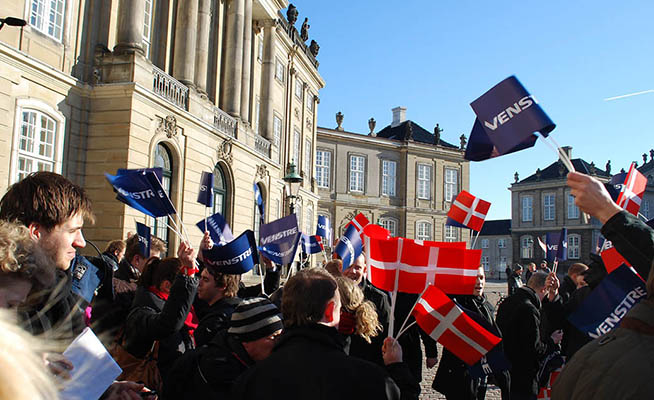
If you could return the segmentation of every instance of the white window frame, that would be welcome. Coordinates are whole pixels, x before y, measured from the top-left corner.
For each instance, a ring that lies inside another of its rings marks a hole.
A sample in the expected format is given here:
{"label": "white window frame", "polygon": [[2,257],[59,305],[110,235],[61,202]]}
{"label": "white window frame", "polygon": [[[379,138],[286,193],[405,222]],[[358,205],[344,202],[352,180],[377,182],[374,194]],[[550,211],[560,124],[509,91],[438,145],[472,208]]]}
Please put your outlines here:
{"label": "white window frame", "polygon": [[521,196],[521,210],[522,222],[533,222],[533,196]]}
{"label": "white window frame", "polygon": [[259,96],[257,96],[255,102],[255,109],[253,125],[254,125],[254,129],[255,133],[260,134],[259,130],[260,124],[260,115],[261,101]]}
{"label": "white window frame", "polygon": [[444,228],[444,241],[447,242],[455,242],[459,240],[459,230],[461,229],[453,226],[445,225]]}
{"label": "white window frame", "polygon": [[146,58],[150,58],[150,51],[152,43],[152,28],[154,5],[154,0],[144,0],[144,15],[143,36],[142,41],[144,53]]}
{"label": "white window frame", "polygon": [[304,84],[302,80],[298,78],[297,77],[295,84],[295,97],[301,101],[303,99],[304,89]]}
{"label": "white window frame", "polygon": [[331,151],[326,150],[322,149],[317,149],[316,154],[316,169],[315,173],[317,184],[319,188],[324,188],[329,189],[330,185],[331,156]]}
{"label": "white window frame", "polygon": [[543,221],[554,221],[556,216],[556,195],[553,193],[547,193],[543,195]]}
{"label": "white window frame", "polygon": [[490,248],[489,247],[489,239],[484,239],[486,238],[482,239],[481,240],[481,248],[484,249]]}
{"label": "white window frame", "polygon": [[300,159],[301,153],[300,155],[301,141],[301,133],[298,129],[294,129],[293,142],[293,163],[296,165],[298,172],[301,168]]}
{"label": "white window frame", "polygon": [[397,162],[392,160],[382,160],[382,195],[392,197],[396,196],[396,186]]}
{"label": "white window frame", "polygon": [[315,231],[313,228],[313,204],[309,202],[309,203],[306,208],[305,223],[304,227],[305,231],[304,230],[305,234],[309,235],[313,235]]}
{"label": "white window frame", "polygon": [[567,251],[567,255],[569,259],[580,259],[581,236],[578,234],[569,234],[567,239],[568,247]]}
{"label": "white window frame", "polygon": [[295,205],[294,209],[297,220],[297,223],[298,229],[301,229],[303,220],[303,209],[302,200],[298,199]]}
{"label": "white window frame", "polygon": [[[27,20],[28,24],[34,29],[58,42],[62,42],[67,9],[65,0],[31,0],[25,3],[28,17]],[[54,23],[50,22],[50,17],[53,13],[53,11],[61,18],[58,25],[56,22],[56,14]],[[57,6],[61,6],[60,12],[56,12]],[[34,6],[36,5],[37,9],[35,14]]]}
{"label": "white window frame", "polygon": [[416,233],[415,238],[418,240],[427,240],[431,241],[432,239],[433,231],[431,222],[427,221],[416,221]]}
{"label": "white window frame", "polygon": [[445,168],[444,172],[444,202],[453,202],[455,198],[458,193],[458,170],[451,168]]}
{"label": "white window frame", "polygon": [[[40,100],[34,99],[19,99],[16,103],[13,143],[12,148],[10,174],[10,183],[18,182],[19,160],[22,154],[35,160],[52,163],[52,171],[58,173],[62,172],[63,147],[65,132],[65,117],[53,107]],[[40,156],[38,154],[21,152],[19,149],[22,127],[23,112],[33,112],[44,115],[55,121],[55,125],[53,147],[53,156],[50,160]]]}
{"label": "white window frame", "polygon": [[498,248],[506,248],[506,239],[502,238],[499,238],[497,242]]}
{"label": "white window frame", "polygon": [[349,192],[365,193],[365,180],[366,160],[365,156],[353,154],[349,156]]}
{"label": "white window frame", "polygon": [[275,79],[279,81],[280,83],[284,83],[285,81],[285,66],[283,62],[278,58],[276,58],[275,71]]}
{"label": "white window frame", "polygon": [[382,217],[379,221],[379,225],[388,230],[393,237],[397,236],[398,219],[391,217]]}
{"label": "white window frame", "polygon": [[314,109],[314,96],[311,92],[307,92],[306,99],[306,108],[309,112],[313,113]]}
{"label": "white window frame", "polygon": [[304,145],[304,161],[303,159],[304,170],[306,177],[310,182],[311,179],[311,175],[312,155],[313,151],[312,146],[312,142],[309,138],[305,138]]}
{"label": "white window frame", "polygon": [[274,144],[278,146],[280,146],[280,142],[282,133],[282,128],[283,122],[282,120],[279,116],[275,115],[273,117],[273,136]]}
{"label": "white window frame", "polygon": [[532,236],[528,235],[520,236],[520,253],[522,259],[532,259],[534,256],[534,244]]}
{"label": "white window frame", "polygon": [[489,271],[490,269],[490,261],[489,256],[482,256],[481,259],[481,265],[484,269],[484,271]]}
{"label": "white window frame", "polygon": [[575,197],[568,193],[567,196],[567,215],[568,219],[579,219],[579,209],[575,204]]}
{"label": "white window frame", "polygon": [[431,194],[432,166],[428,164],[418,163],[417,168],[416,178],[417,182],[417,199],[431,200]]}

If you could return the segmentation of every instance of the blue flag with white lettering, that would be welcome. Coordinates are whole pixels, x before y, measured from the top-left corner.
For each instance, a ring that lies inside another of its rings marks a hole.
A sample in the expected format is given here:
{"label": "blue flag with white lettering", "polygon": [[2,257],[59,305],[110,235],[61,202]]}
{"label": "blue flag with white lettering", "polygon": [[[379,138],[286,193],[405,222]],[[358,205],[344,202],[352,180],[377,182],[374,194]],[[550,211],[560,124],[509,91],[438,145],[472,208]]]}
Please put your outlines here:
{"label": "blue flag with white lettering", "polygon": [[337,254],[343,263],[343,270],[351,266],[355,260],[362,252],[362,245],[361,238],[354,224],[350,224],[347,228],[344,234],[340,239],[333,252]]}
{"label": "blue flag with white lettering", "polygon": [[149,258],[150,253],[151,239],[151,234],[150,227],[142,223],[136,222],[136,233],[138,237],[139,247],[140,252],[145,258]]}
{"label": "blue flag with white lettering", "polygon": [[203,170],[197,199],[197,202],[206,206],[207,207],[213,207],[213,188],[214,178],[213,173],[205,172]]}
{"label": "blue flag with white lettering", "polygon": [[330,224],[330,221],[328,217],[323,215],[319,215],[318,217],[316,233],[317,236],[321,236],[329,246],[331,246],[332,240],[332,232]]}
{"label": "blue flag with white lettering", "polygon": [[[211,238],[215,244],[221,246],[233,240],[234,238],[230,227],[224,217],[220,213],[216,213],[206,219],[206,228],[209,233]],[[203,232],[205,232],[205,219],[203,219],[195,225]]]}
{"label": "blue flag with white lettering", "polygon": [[559,261],[563,261],[567,260],[567,228],[562,228],[562,230],[558,232],[550,232],[546,234],[546,242],[547,252],[546,257],[548,261],[552,261],[556,258]]}
{"label": "blue flag with white lettering", "polygon": [[324,250],[321,237],[317,235],[310,236],[306,234],[302,233],[301,240],[302,252],[306,254],[313,254],[318,253]]}
{"label": "blue flag with white lettering", "polygon": [[260,222],[262,225],[265,221],[265,211],[264,202],[262,196],[261,191],[258,184],[254,182],[254,188],[255,200],[259,211],[260,217]]}
{"label": "blue flag with white lettering", "polygon": [[609,273],[572,314],[567,319],[581,331],[593,338],[596,338],[608,332],[620,324],[621,320],[632,307],[647,296],[645,282],[636,274],[634,270],[623,263],[620,267]]}
{"label": "blue flag with white lettering", "polygon": [[226,274],[242,274],[251,270],[255,265],[259,263],[254,234],[252,230],[245,230],[240,236],[223,246],[214,246],[209,250],[203,250],[204,264],[209,267],[215,268],[220,272]]}
{"label": "blue flag with white lettering", "polygon": [[176,213],[175,209],[154,171],[150,169],[142,169],[140,170],[120,170],[121,173],[115,176],[105,173],[105,177],[113,187],[117,195],[118,200],[139,211],[152,217],[161,217],[170,215]]}
{"label": "blue flag with white lettering", "polygon": [[268,258],[275,263],[284,265],[292,263],[295,257],[300,240],[301,234],[298,228],[296,215],[292,214],[270,223],[261,225],[259,234],[260,238],[259,243],[259,250]]}
{"label": "blue flag with white lettering", "polygon": [[464,159],[475,161],[480,161],[532,147],[536,143],[537,136],[533,133],[538,131],[545,137],[555,128],[555,124],[545,113],[536,100],[524,87],[515,76],[510,76],[496,85],[470,104],[476,115],[476,118],[465,153]]}

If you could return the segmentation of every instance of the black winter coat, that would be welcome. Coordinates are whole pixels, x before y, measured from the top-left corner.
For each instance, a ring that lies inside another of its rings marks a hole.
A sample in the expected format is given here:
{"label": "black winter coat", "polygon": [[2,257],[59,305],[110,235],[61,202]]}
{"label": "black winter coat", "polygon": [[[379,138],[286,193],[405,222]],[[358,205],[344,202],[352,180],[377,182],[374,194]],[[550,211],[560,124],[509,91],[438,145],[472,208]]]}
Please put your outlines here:
{"label": "black winter coat", "polygon": [[563,303],[567,303],[570,298],[572,294],[576,289],[576,283],[566,274],[561,283],[559,288],[558,293],[561,297],[563,301]]}
{"label": "black winter coat", "polygon": [[384,367],[383,359],[381,350],[384,340],[388,335],[388,326],[390,311],[390,304],[388,295],[383,291],[375,287],[364,278],[361,287],[365,299],[373,303],[378,315],[378,320],[382,327],[382,331],[375,337],[371,338],[371,343],[366,342],[364,339],[357,335],[352,335],[349,350],[349,355],[373,362],[382,367]]}
{"label": "black winter coat", "polygon": [[367,361],[346,355],[343,350],[343,344],[336,329],[318,324],[305,327],[291,328],[286,331],[275,347],[270,357],[258,363],[240,376],[233,386],[233,398],[237,400],[253,399],[282,400],[320,400],[401,399],[398,386],[402,387],[402,398],[417,399],[419,388],[416,382],[412,381],[404,363],[391,364],[388,370],[396,379],[398,384],[380,367]]}
{"label": "black winter coat", "polygon": [[228,328],[231,316],[237,306],[242,300],[237,297],[223,298],[212,305],[203,310],[202,314],[198,314],[199,322],[198,326],[194,332],[195,343],[197,347],[207,344],[215,337],[217,333]]}
{"label": "black winter coat", "polygon": [[158,364],[161,375],[164,381],[173,362],[186,351],[193,348],[193,342],[188,329],[184,324],[197,290],[198,278],[179,274],[173,282],[168,299],[165,301],[142,287],[138,289],[133,303],[132,310],[127,318],[124,335],[124,347],[129,353],[138,358],[144,358],[152,348],[155,341],[159,341]]}
{"label": "black winter coat", "polygon": [[508,294],[509,296],[513,294],[518,288],[523,286],[523,283],[520,276],[516,272],[512,272],[511,276],[508,279]]}
{"label": "black winter coat", "polygon": [[527,286],[522,286],[512,295],[506,298],[499,306],[496,321],[502,333],[505,354],[512,365],[511,374],[511,394],[517,393],[524,395],[537,395],[539,388],[537,381],[537,376],[540,360],[547,354],[555,350],[556,346],[550,338],[543,338],[540,331],[541,309],[541,303],[535,292]]}

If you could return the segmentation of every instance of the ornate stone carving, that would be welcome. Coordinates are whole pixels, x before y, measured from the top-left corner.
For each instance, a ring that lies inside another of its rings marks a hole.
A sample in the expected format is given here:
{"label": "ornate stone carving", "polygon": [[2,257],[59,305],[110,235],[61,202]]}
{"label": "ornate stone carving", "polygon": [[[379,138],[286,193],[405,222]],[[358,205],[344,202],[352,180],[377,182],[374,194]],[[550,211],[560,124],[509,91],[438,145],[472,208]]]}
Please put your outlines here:
{"label": "ornate stone carving", "polygon": [[308,23],[308,18],[305,18],[305,19],[301,27],[301,31],[300,36],[303,42],[305,42],[309,39],[308,30],[310,29],[310,25]]}
{"label": "ornate stone carving", "polygon": [[649,151],[650,157],[650,161],[654,160],[654,149],[652,149]]}
{"label": "ornate stone carving", "polygon": [[261,180],[265,179],[269,176],[269,172],[266,165],[264,164],[259,164],[261,165],[257,165],[255,177]]}
{"label": "ornate stone carving", "polygon": [[307,128],[311,130],[313,125],[312,120],[310,117],[306,117],[305,124]]}
{"label": "ornate stone carving", "polygon": [[410,121],[406,123],[404,128],[405,132],[404,131],[405,135],[404,140],[408,142],[409,140],[413,140],[413,130],[411,122]]}
{"label": "ornate stone carving", "polygon": [[647,154],[645,153],[643,153],[642,158],[643,158],[643,162],[644,164],[647,163]]}
{"label": "ornate stone carving", "polygon": [[541,178],[542,173],[540,168],[539,167],[536,171],[536,176],[537,180],[540,180]]}
{"label": "ornate stone carving", "polygon": [[590,174],[595,175],[597,171],[596,172],[596,167],[593,161],[592,163],[591,161],[590,166]]}
{"label": "ornate stone carving", "polygon": [[344,115],[339,111],[336,115],[336,119],[337,125],[336,130],[341,131],[343,131],[342,125],[344,117]]}
{"label": "ornate stone carving", "polygon": [[294,114],[295,118],[299,119],[300,117],[300,112],[298,107],[295,107],[294,110]]}
{"label": "ornate stone carving", "polygon": [[466,146],[467,142],[466,136],[463,133],[460,137],[460,150],[464,150]]}
{"label": "ornate stone carving", "polygon": [[292,4],[290,4],[287,10],[286,16],[288,21],[291,26],[293,26],[297,20],[297,18],[299,13],[296,7]]}
{"label": "ornate stone carving", "polygon": [[177,128],[176,119],[174,115],[169,115],[164,118],[159,116],[159,124],[157,128],[156,133],[165,133],[168,138],[172,138],[177,135]]}
{"label": "ornate stone carving", "polygon": [[518,183],[519,181],[519,175],[517,171],[516,171],[514,175],[514,183]]}
{"label": "ornate stone carving", "polygon": [[310,53],[315,57],[317,57],[319,52],[320,48],[319,44],[314,40],[311,40],[311,42],[309,48]]}
{"label": "ornate stone carving", "polygon": [[442,127],[441,129],[440,127],[438,123],[437,123],[434,129],[434,144],[438,145],[440,142],[441,134],[443,131]]}
{"label": "ornate stone carving", "polygon": [[611,175],[611,162],[612,161],[608,160],[605,167],[607,174]]}
{"label": "ornate stone carving", "polygon": [[374,130],[376,126],[376,121],[374,118],[370,118],[368,121],[368,125],[370,130],[369,135],[373,137],[377,136],[376,135],[374,132]]}
{"label": "ornate stone carving", "polygon": [[217,160],[224,160],[227,164],[232,165],[233,161],[232,150],[232,138],[225,140],[218,146],[217,151]]}

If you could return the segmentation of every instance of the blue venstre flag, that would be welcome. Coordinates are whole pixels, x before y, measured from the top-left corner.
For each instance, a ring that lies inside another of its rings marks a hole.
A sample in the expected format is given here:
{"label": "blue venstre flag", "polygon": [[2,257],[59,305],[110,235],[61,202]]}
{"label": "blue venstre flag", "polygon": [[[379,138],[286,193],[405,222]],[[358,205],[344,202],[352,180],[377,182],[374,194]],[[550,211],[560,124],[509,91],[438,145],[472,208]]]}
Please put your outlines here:
{"label": "blue venstre flag", "polygon": [[340,239],[333,252],[338,255],[343,262],[343,270],[351,266],[356,258],[362,253],[362,245],[361,238],[354,224],[350,224],[347,228],[345,233]]}
{"label": "blue venstre flag", "polygon": [[321,236],[330,247],[331,245],[332,231],[330,226],[330,222],[328,217],[323,215],[319,215],[318,217],[316,233],[317,236]]}
{"label": "blue venstre flag", "polygon": [[591,337],[596,338],[608,332],[618,325],[627,312],[636,304],[647,296],[645,284],[641,278],[637,276],[634,270],[624,264],[607,275],[601,282],[568,318],[570,322],[580,330]]}
{"label": "blue venstre flag", "polygon": [[265,256],[275,263],[285,265],[293,262],[301,236],[297,223],[297,218],[295,214],[287,216],[270,223],[261,225],[260,232],[259,249]]}
{"label": "blue venstre flag", "polygon": [[[215,244],[221,246],[233,240],[234,238],[230,227],[225,219],[220,213],[216,213],[206,219],[206,227],[210,234],[211,238]],[[195,225],[204,233],[205,225],[205,220],[203,219]]]}
{"label": "blue venstre flag", "polygon": [[213,173],[205,172],[203,170],[197,199],[197,203],[203,204],[207,207],[213,207],[213,188],[214,178]]}
{"label": "blue venstre flag", "polygon": [[146,259],[150,257],[151,234],[150,227],[142,223],[136,222],[136,233],[138,237],[139,244],[139,248],[142,255],[144,255]]}
{"label": "blue venstre flag", "polygon": [[258,184],[254,182],[254,188],[255,200],[259,211],[261,224],[265,223],[265,210],[264,203],[260,189]]}
{"label": "blue venstre flag", "polygon": [[567,228],[562,228],[562,230],[558,232],[550,232],[546,234],[546,241],[547,253],[546,257],[548,261],[553,261],[556,257],[559,261],[563,261],[567,260]]}
{"label": "blue venstre flag", "polygon": [[466,150],[464,158],[473,161],[480,161],[521,150],[533,146],[538,138],[533,133],[538,131],[544,136],[548,135],[556,126],[545,113],[533,96],[529,94],[515,76],[511,76],[496,85],[470,104],[477,117],[474,124]]}
{"label": "blue venstre flag", "polygon": [[204,262],[206,266],[216,268],[221,272],[227,274],[242,274],[251,270],[255,265],[259,263],[254,234],[251,230],[247,230],[239,236],[223,246],[215,246],[209,250],[203,250]]}
{"label": "blue venstre flag", "polygon": [[173,214],[176,212],[172,203],[168,197],[154,171],[150,170],[122,170],[121,173],[115,176],[105,173],[106,178],[117,193],[117,199],[131,207],[152,217],[161,217]]}
{"label": "blue venstre flag", "polygon": [[306,254],[313,254],[318,253],[324,250],[321,237],[317,235],[310,236],[306,234],[302,233],[301,240],[302,252]]}

